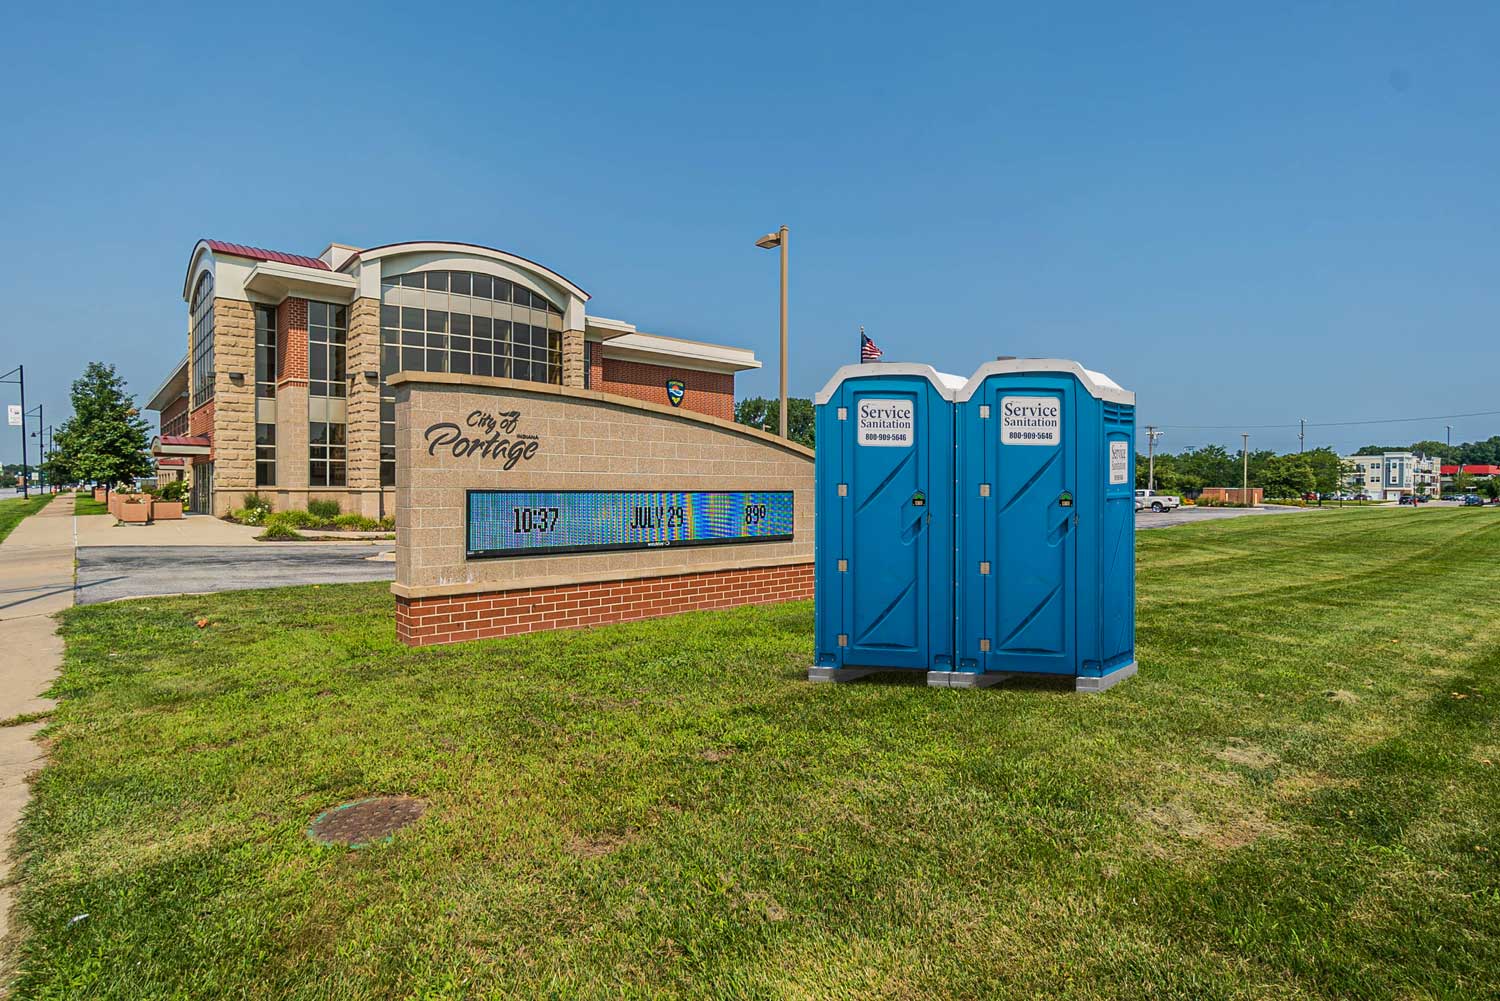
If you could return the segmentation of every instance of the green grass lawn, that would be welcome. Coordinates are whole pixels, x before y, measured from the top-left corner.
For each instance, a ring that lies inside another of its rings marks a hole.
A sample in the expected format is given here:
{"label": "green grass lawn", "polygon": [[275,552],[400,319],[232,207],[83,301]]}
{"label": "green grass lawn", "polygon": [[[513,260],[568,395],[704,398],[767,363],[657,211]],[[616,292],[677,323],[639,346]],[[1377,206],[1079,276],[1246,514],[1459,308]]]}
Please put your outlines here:
{"label": "green grass lawn", "polygon": [[37,513],[49,503],[54,495],[50,494],[34,494],[29,498],[16,498],[0,500],[0,543],[8,536],[25,517]]}
{"label": "green grass lawn", "polygon": [[[397,646],[386,585],[341,585],[76,607],[63,619],[68,655],[47,740],[51,754],[21,828],[23,941],[17,996],[32,998],[1186,998],[1478,998],[1500,993],[1500,510],[1400,509],[1253,517],[1141,533],[1139,676],[1098,697],[1040,683],[977,691],[927,690],[919,677],[833,687],[806,684],[813,611],[807,602],[423,650]],[[387,843],[357,851],[314,845],[303,830],[325,808],[372,794],[412,794],[431,804],[426,817]]]}
{"label": "green grass lawn", "polygon": [[90,492],[80,492],[75,495],[74,510],[75,516],[96,515],[109,514],[108,506],[104,502],[96,501]]}

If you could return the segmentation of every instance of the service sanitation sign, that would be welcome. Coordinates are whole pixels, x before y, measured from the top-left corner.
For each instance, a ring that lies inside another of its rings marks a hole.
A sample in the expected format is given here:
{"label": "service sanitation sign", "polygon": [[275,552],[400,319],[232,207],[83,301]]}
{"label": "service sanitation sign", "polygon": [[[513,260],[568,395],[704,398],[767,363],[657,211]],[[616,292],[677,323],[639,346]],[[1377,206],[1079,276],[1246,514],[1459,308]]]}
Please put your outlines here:
{"label": "service sanitation sign", "polygon": [[856,414],[857,426],[857,443],[862,446],[910,447],[914,440],[914,402],[904,399],[882,399],[864,398],[859,401]]}
{"label": "service sanitation sign", "polygon": [[1054,397],[1006,397],[1002,398],[1000,406],[1001,428],[1001,443],[1008,445],[1058,445],[1061,438],[1061,399]]}
{"label": "service sanitation sign", "polygon": [[1111,441],[1110,446],[1110,460],[1109,483],[1113,485],[1125,484],[1128,480],[1129,460],[1128,443],[1123,441]]}

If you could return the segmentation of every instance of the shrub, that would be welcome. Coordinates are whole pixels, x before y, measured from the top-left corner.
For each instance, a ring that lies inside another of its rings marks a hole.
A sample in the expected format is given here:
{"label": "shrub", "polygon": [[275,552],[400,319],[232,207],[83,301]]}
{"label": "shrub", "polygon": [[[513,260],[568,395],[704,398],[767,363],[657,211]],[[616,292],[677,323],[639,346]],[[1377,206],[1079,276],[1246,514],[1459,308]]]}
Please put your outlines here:
{"label": "shrub", "polygon": [[256,526],[263,524],[271,514],[267,509],[257,507],[253,508],[247,507],[229,512],[227,518],[241,525]]}
{"label": "shrub", "polygon": [[185,499],[187,492],[187,483],[182,480],[174,480],[163,485],[157,492],[158,499],[167,502],[181,502]]}
{"label": "shrub", "polygon": [[298,519],[289,516],[306,512],[293,512],[289,511],[272,514],[266,521],[264,530],[257,538],[264,541],[296,541],[303,538],[296,530]]}
{"label": "shrub", "polygon": [[388,531],[395,531],[395,520],[393,515],[386,515],[380,519],[377,525],[379,530]]}
{"label": "shrub", "polygon": [[325,522],[325,520],[305,510],[294,509],[276,513],[273,517],[282,518],[283,522],[300,529],[321,527]]}
{"label": "shrub", "polygon": [[365,531],[374,530],[378,524],[375,520],[361,515],[351,513],[339,515],[332,520],[333,527],[343,529]]}
{"label": "shrub", "polygon": [[244,509],[249,510],[255,509],[262,510],[268,514],[272,511],[272,506],[269,500],[256,493],[249,493],[243,496],[243,505]]}
{"label": "shrub", "polygon": [[308,502],[307,509],[308,513],[318,518],[321,523],[331,523],[341,514],[341,508],[339,502],[335,500],[313,500]]}

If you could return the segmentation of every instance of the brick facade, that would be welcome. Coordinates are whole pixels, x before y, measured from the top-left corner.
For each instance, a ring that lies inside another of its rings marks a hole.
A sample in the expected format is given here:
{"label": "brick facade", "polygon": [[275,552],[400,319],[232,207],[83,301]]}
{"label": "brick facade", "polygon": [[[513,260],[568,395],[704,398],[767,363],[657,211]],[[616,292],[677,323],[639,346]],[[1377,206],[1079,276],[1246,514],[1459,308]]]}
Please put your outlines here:
{"label": "brick facade", "polygon": [[304,299],[288,297],[277,308],[277,388],[287,384],[308,385],[308,302]]}
{"label": "brick facade", "polygon": [[[188,408],[188,401],[186,397],[181,397],[168,404],[160,414],[160,432],[162,436],[187,436],[191,433]],[[211,414],[208,421],[211,427]]]}
{"label": "brick facade", "polygon": [[602,345],[592,344],[590,352],[589,389],[665,406],[670,405],[665,384],[670,379],[679,379],[685,383],[685,395],[680,408],[730,421],[734,420],[734,375],[726,373],[704,372],[604,357]]}
{"label": "brick facade", "polygon": [[397,638],[406,645],[422,646],[520,634],[543,630],[632,621],[691,611],[810,599],[813,595],[813,563],[789,565],[455,595],[420,598],[396,597]]}
{"label": "brick facade", "polygon": [[188,422],[190,436],[207,438],[212,443],[214,427],[215,406],[213,400],[191,411]]}

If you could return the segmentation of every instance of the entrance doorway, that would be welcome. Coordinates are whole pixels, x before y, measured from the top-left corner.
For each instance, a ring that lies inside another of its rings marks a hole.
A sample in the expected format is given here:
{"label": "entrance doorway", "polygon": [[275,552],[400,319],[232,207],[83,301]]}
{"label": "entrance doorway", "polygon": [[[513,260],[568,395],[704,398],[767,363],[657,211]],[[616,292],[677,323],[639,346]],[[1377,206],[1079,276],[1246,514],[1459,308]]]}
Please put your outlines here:
{"label": "entrance doorway", "polygon": [[197,514],[212,514],[213,475],[214,463],[208,462],[195,465],[193,469],[193,477],[190,491],[189,512]]}

